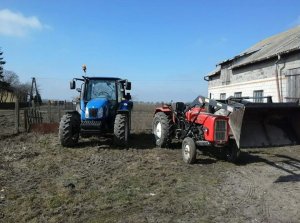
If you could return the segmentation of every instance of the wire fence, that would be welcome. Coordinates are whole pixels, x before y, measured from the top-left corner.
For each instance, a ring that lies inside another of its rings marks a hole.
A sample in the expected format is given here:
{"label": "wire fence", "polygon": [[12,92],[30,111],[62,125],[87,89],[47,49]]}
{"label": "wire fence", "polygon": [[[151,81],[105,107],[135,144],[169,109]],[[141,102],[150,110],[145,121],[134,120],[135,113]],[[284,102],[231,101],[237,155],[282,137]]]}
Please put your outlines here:
{"label": "wire fence", "polygon": [[36,124],[45,123],[58,123],[64,113],[68,110],[74,110],[75,106],[71,102],[59,103],[54,104],[50,103],[38,106],[29,107],[29,103],[20,103],[17,102],[13,103],[0,103],[0,137],[8,136],[22,132],[29,131],[32,124]]}

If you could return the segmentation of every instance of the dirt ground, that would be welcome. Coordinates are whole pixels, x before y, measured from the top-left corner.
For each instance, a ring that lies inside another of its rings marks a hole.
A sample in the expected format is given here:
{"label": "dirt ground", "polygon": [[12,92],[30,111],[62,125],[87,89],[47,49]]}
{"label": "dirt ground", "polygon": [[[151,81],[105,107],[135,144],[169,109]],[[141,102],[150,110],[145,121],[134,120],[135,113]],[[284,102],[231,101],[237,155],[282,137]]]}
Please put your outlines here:
{"label": "dirt ground", "polygon": [[300,146],[275,148],[264,150],[253,149],[242,153],[241,161],[236,165],[221,160],[212,155],[199,155],[197,164],[191,165],[184,164],[182,160],[180,146],[176,144],[170,149],[162,149],[154,148],[151,133],[138,133],[132,135],[129,149],[121,149],[113,147],[110,139],[81,139],[77,148],[61,148],[56,134],[45,134],[25,133],[16,136],[2,137],[0,143],[0,222],[235,222],[300,222]]}

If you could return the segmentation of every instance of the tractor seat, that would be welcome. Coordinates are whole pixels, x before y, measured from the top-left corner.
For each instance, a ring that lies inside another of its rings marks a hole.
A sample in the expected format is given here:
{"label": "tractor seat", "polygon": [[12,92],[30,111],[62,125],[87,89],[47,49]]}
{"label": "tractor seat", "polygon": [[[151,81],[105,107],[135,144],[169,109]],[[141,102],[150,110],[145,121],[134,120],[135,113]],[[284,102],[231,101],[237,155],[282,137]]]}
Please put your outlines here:
{"label": "tractor seat", "polygon": [[179,114],[183,114],[185,110],[186,106],[185,103],[181,102],[176,102],[176,113]]}

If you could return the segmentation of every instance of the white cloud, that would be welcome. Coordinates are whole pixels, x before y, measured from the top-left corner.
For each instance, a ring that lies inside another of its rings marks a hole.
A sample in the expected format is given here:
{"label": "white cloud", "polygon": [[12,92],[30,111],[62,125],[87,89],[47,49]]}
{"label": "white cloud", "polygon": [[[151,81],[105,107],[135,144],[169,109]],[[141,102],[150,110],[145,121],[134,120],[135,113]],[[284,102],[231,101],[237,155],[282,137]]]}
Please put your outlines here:
{"label": "white cloud", "polygon": [[13,12],[8,9],[2,9],[4,10],[0,10],[0,35],[15,36],[26,36],[30,30],[41,30],[48,27],[48,26],[42,24],[36,16],[31,16],[27,17],[22,14],[17,12]]}

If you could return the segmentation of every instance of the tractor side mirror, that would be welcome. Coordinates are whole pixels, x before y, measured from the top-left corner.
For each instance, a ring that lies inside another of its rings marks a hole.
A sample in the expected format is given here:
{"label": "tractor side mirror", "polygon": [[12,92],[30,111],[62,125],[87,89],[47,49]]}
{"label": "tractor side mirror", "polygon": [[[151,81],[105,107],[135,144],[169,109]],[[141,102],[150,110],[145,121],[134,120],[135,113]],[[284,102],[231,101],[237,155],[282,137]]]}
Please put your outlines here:
{"label": "tractor side mirror", "polygon": [[75,89],[76,88],[76,84],[74,80],[73,80],[71,81],[70,82],[70,89]]}
{"label": "tractor side mirror", "polygon": [[126,80],[125,87],[126,90],[131,90],[131,82],[127,82]]}
{"label": "tractor side mirror", "polygon": [[127,101],[128,100],[131,100],[132,98],[131,94],[129,93],[127,93],[125,97]]}

